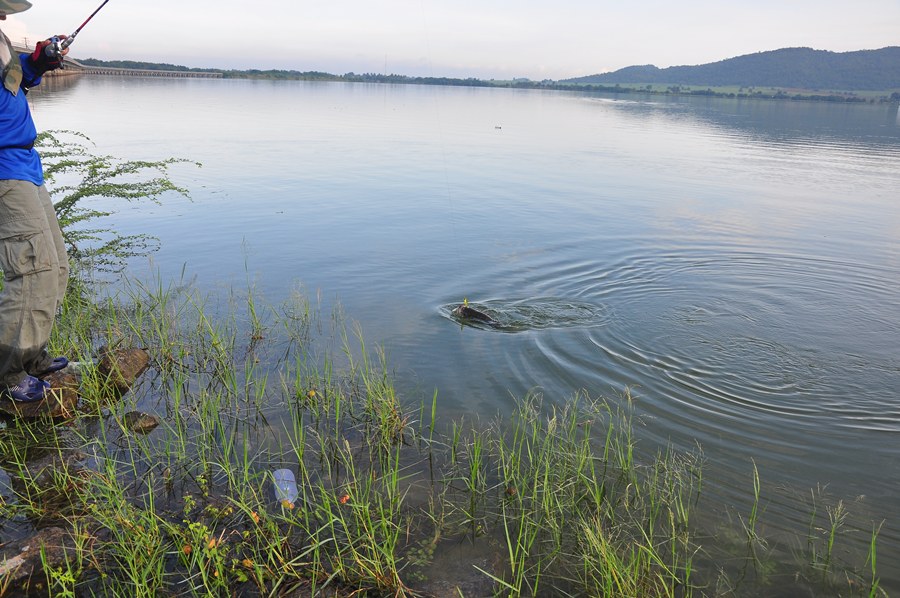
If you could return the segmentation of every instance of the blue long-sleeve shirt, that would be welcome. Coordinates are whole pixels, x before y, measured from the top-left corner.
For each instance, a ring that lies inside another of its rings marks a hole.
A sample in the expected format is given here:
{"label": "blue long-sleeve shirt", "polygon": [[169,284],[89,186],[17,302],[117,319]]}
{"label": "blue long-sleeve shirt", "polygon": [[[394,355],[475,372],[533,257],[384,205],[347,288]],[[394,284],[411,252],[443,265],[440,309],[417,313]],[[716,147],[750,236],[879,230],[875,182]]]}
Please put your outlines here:
{"label": "blue long-sleeve shirt", "polygon": [[[29,181],[37,185],[43,185],[43,171],[39,155],[34,149],[24,149],[33,144],[37,134],[24,89],[19,89],[16,95],[0,85],[0,181],[9,179]],[[22,87],[32,87],[40,83],[41,77],[33,68],[27,54],[17,56],[12,52],[12,60],[20,60],[23,73]],[[0,43],[9,43],[4,35]]]}

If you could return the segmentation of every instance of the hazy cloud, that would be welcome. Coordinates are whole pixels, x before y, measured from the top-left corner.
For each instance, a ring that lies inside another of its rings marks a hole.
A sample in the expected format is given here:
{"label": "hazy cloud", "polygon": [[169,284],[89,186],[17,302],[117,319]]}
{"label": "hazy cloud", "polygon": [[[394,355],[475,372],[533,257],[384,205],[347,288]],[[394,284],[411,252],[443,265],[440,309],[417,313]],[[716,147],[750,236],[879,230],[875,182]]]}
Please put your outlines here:
{"label": "hazy cloud", "polygon": [[[321,70],[335,73],[386,71],[410,75],[555,78],[587,75],[637,64],[655,64],[660,67],[710,62],[750,53],[800,45],[835,51],[870,49],[900,44],[900,2],[893,0],[755,1],[688,0],[678,3],[656,0],[627,3],[578,0],[501,2],[462,0],[452,3],[417,0],[310,2],[299,3],[292,0],[260,0],[251,3],[228,0],[160,0],[151,3],[132,0],[111,0],[86,28],[72,47],[73,56],[177,63],[198,67]],[[34,8],[10,19],[1,27],[12,38],[43,39],[51,34],[72,32],[100,4],[100,0],[68,0],[64,3],[35,0]]]}

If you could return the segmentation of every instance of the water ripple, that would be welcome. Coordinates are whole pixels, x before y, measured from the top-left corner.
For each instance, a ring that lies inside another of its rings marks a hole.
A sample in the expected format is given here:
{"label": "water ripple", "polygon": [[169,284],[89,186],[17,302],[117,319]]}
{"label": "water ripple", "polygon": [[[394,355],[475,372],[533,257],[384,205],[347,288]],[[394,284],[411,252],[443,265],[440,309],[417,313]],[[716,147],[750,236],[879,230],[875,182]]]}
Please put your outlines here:
{"label": "water ripple", "polygon": [[459,304],[450,304],[441,307],[441,314],[465,326],[479,329],[510,333],[559,328],[585,328],[601,326],[609,321],[609,311],[604,305],[554,298],[535,298],[510,301],[496,299],[470,303],[472,307],[489,317],[489,321],[459,317],[453,311]]}
{"label": "water ripple", "polygon": [[[752,432],[735,428],[771,425],[900,433],[900,402],[891,389],[900,388],[900,354],[887,338],[900,338],[900,276],[888,268],[839,260],[748,251],[723,251],[721,247],[714,252],[699,250],[620,255],[606,262],[585,262],[559,267],[551,263],[530,272],[529,286],[554,288],[560,297],[529,300],[492,299],[478,304],[497,324],[465,322],[475,327],[506,332],[577,328],[583,332],[536,337],[536,351],[507,359],[510,370],[531,372],[535,382],[552,378],[604,390],[638,384],[650,398],[652,413],[691,428],[694,434],[745,434],[749,443]],[[772,439],[790,449],[791,436]],[[452,317],[450,304],[442,309],[445,317]]]}

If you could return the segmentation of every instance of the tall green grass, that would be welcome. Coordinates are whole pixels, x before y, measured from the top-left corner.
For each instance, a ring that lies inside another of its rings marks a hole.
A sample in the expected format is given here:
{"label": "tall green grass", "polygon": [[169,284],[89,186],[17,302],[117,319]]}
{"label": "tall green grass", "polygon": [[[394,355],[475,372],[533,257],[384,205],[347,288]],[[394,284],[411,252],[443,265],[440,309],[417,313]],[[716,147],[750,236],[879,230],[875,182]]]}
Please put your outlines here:
{"label": "tall green grass", "polygon": [[[153,366],[122,399],[109,395],[91,366],[82,371],[82,413],[72,421],[9,421],[0,432],[0,454],[14,484],[0,505],[1,519],[21,532],[50,523],[64,526],[75,539],[73,555],[63,563],[45,567],[43,585],[57,595],[110,595],[275,596],[292,592],[413,596],[436,583],[434,572],[446,552],[464,542],[491,556],[473,564],[469,573],[497,595],[679,596],[753,593],[759,586],[723,575],[716,563],[723,549],[698,533],[696,506],[702,479],[702,453],[683,454],[670,449],[638,458],[634,399],[628,392],[607,402],[582,393],[559,403],[534,394],[522,398],[511,415],[493,422],[441,421],[438,396],[400,396],[383,352],[366,346],[360,326],[348,324],[339,309],[323,320],[317,307],[299,292],[277,307],[265,305],[255,291],[235,292],[222,304],[186,286],[132,283],[112,297],[91,300],[87,291],[71,295],[54,334],[54,348],[88,363],[99,346],[148,348]],[[877,526],[860,565],[839,563],[836,554],[846,510],[841,502],[826,507],[828,531],[811,525],[807,547],[796,566],[812,588],[834,588],[840,572],[846,594],[882,596],[876,566]],[[768,550],[762,539],[762,485],[754,465],[750,512],[741,529],[759,553]],[[298,496],[292,503],[274,501],[271,471],[290,468],[297,478]],[[147,436],[128,431],[123,414],[136,409],[157,413],[163,424]],[[60,462],[39,476],[30,464],[47,453]]]}

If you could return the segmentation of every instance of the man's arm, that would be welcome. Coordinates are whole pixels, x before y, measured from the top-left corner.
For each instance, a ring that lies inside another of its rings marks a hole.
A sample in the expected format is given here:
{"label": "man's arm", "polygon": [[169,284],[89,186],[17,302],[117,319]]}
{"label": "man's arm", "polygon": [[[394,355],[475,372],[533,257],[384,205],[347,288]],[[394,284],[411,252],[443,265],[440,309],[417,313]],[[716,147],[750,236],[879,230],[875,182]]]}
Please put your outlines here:
{"label": "man's arm", "polygon": [[62,67],[64,55],[68,53],[68,47],[59,52],[59,42],[66,38],[65,34],[36,43],[34,52],[30,54],[20,54],[20,60],[22,65],[23,77],[21,87],[26,91],[32,87],[40,84],[43,74],[49,71]]}

